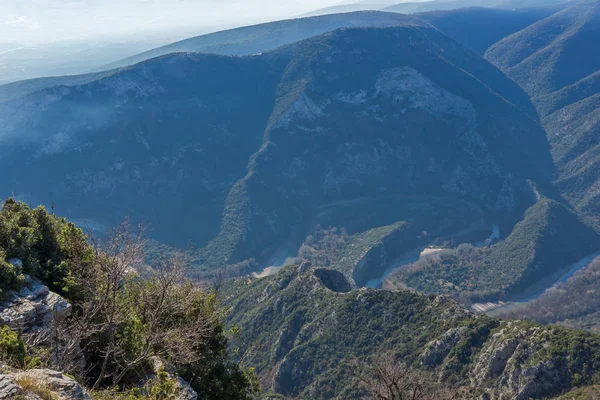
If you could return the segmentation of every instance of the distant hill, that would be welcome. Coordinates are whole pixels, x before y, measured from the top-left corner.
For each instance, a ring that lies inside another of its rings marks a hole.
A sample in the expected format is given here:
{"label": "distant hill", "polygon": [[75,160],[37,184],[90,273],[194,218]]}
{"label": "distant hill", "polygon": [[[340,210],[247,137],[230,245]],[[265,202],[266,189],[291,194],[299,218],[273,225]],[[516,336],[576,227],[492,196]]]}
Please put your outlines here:
{"label": "distant hill", "polygon": [[85,84],[109,76],[117,71],[118,69],[100,72],[78,75],[70,75],[54,77],[46,77],[31,79],[8,83],[0,86],[0,102],[18,98],[48,88],[59,86],[73,86]]}
{"label": "distant hill", "polygon": [[381,0],[364,1],[348,2],[334,6],[322,8],[302,15],[300,17],[310,17],[334,14],[348,13],[359,11],[378,11],[391,12],[405,14],[409,14],[447,10],[454,10],[475,7],[484,7],[510,10],[561,5],[569,3],[570,0],[439,0],[417,1],[397,2]]}
{"label": "distant hill", "polygon": [[519,31],[538,21],[548,17],[563,9],[564,5],[552,6],[509,10],[505,9],[476,7],[445,11],[439,11],[415,14],[420,18],[427,21],[444,33],[470,49],[482,55],[493,44],[509,35]]}
{"label": "distant hill", "polygon": [[265,52],[279,47],[313,37],[340,28],[363,27],[386,27],[413,23],[419,25],[423,23],[412,17],[377,12],[361,11],[365,9],[360,6],[355,9],[348,9],[346,14],[327,15],[309,18],[301,18],[267,23],[223,31],[191,38],[162,47],[106,65],[101,69],[111,69],[134,64],[151,58],[176,52],[195,52],[228,55],[248,55]]}
{"label": "distant hill", "polygon": [[600,223],[600,213],[598,188],[600,184],[600,173],[597,168],[600,151],[600,55],[597,50],[597,45],[600,41],[600,1],[584,1],[568,8],[498,42],[486,52],[486,58],[503,70],[529,93],[541,116],[552,147],[553,156],[560,172],[557,185],[579,209]]}
{"label": "distant hill", "polygon": [[491,7],[498,3],[493,0],[486,0],[482,1],[472,0],[431,0],[433,1],[417,2],[410,2],[400,3],[383,8],[382,11],[406,14],[410,14],[435,11],[447,10],[451,10],[472,7]]}
{"label": "distant hill", "polygon": [[389,7],[389,4],[374,2],[375,3],[367,2],[358,2],[358,3],[338,5],[334,6],[327,7],[319,9],[301,15],[298,17],[312,17],[336,14],[350,13],[354,12],[365,11],[378,11],[383,9]]}
{"label": "distant hill", "polygon": [[400,3],[381,9],[382,11],[409,14],[434,11],[451,10],[473,7],[480,7],[506,9],[516,9],[534,7],[540,7],[564,4],[568,3],[568,0],[433,0],[422,2],[412,2]]}
{"label": "distant hill", "polygon": [[[20,44],[4,45],[0,44],[0,84],[41,77],[52,76],[62,76],[70,74],[80,74],[92,71],[98,66],[112,61],[148,50],[172,41],[171,36],[161,39],[136,40],[123,37],[121,41],[102,40],[60,41],[30,45]],[[185,32],[182,36],[176,37],[185,37]]]}
{"label": "distant hill", "polygon": [[[446,12],[433,12],[420,14],[414,17],[389,13],[370,11],[350,12],[345,14],[329,15],[280,21],[217,32],[188,39],[142,53],[104,66],[103,71],[84,75],[41,78],[16,82],[0,86],[0,101],[15,98],[39,90],[56,86],[71,86],[86,83],[112,73],[121,67],[131,65],[151,58],[176,52],[194,52],[230,55],[248,55],[260,53],[344,27],[385,27],[412,23],[423,26],[426,20],[446,34],[467,47],[481,54],[492,44],[504,37],[550,15],[558,10],[559,6],[512,11],[495,9],[472,8]],[[358,8],[372,5],[367,2],[361,2]]]}
{"label": "distant hill", "polygon": [[110,74],[122,67],[131,65],[152,58],[176,52],[195,52],[228,55],[250,55],[264,52],[344,27],[384,27],[409,24],[423,25],[425,22],[417,18],[391,13],[369,12],[355,12],[342,15],[331,15],[308,18],[301,18],[274,22],[238,28],[195,37],[161,47],[121,60],[106,65],[97,72],[83,75],[77,75],[39,78],[15,82],[0,86],[0,102],[25,95],[40,90],[56,86],[69,86],[80,85]]}
{"label": "distant hill", "polygon": [[[489,63],[425,23],[419,27],[411,18],[404,27],[343,29],[257,56],[237,57],[182,53],[152,59],[81,85],[51,88],[0,103],[2,165],[11,169],[18,165],[19,174],[4,174],[0,180],[5,195],[14,194],[33,203],[56,204],[57,209],[73,218],[83,218],[110,225],[126,214],[152,223],[153,237],[168,244],[184,245],[190,240],[202,248],[198,261],[208,270],[252,258],[265,263],[288,239],[300,245],[314,220],[328,215],[333,226],[356,225],[354,234],[406,220],[416,233],[449,214],[462,215],[465,202],[482,212],[461,223],[470,226],[475,216],[519,214],[534,201],[528,180],[533,180],[542,191],[548,191],[553,169],[545,137],[526,94]],[[357,275],[357,284],[381,274],[386,265],[375,265]],[[418,205],[418,209],[378,206],[387,199]],[[430,207],[439,209],[434,213],[422,212]],[[344,210],[344,214],[331,214],[330,210]]]}

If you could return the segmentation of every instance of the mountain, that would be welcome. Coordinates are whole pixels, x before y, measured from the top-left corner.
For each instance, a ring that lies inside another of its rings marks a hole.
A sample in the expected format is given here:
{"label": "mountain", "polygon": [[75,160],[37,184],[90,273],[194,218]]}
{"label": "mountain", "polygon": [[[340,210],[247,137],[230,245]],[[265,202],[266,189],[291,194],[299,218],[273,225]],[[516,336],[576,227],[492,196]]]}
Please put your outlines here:
{"label": "mountain", "polygon": [[39,91],[53,87],[62,86],[73,86],[85,84],[109,76],[118,70],[114,70],[104,71],[96,73],[92,73],[80,75],[71,75],[52,77],[47,77],[23,80],[9,83],[0,86],[0,102],[18,98]]}
{"label": "mountain", "polygon": [[329,15],[336,14],[340,14],[356,12],[363,11],[378,11],[383,9],[389,7],[389,5],[382,2],[357,2],[359,3],[346,4],[338,5],[322,8],[300,15],[300,17],[312,17]]}
{"label": "mountain", "polygon": [[265,389],[295,399],[338,399],[361,398],[361,389],[357,380],[356,364],[368,363],[379,355],[390,353],[408,366],[431,373],[435,378],[452,385],[468,387],[472,395],[457,398],[539,399],[557,396],[571,388],[597,382],[594,366],[600,361],[600,339],[593,335],[557,327],[545,327],[523,321],[498,320],[469,312],[447,297],[427,296],[413,292],[364,289],[350,290],[350,283],[336,270],[293,266],[284,268],[278,275],[260,279],[242,278],[226,283],[218,292],[222,302],[231,308],[229,323],[239,328],[240,336],[236,343],[245,360],[255,366],[260,381]]}
{"label": "mountain", "polygon": [[[137,63],[152,58],[176,52],[195,52],[228,55],[250,55],[264,52],[344,27],[388,27],[410,23],[423,24],[423,20],[429,21],[435,27],[467,47],[481,54],[492,44],[504,37],[550,15],[558,10],[559,6],[510,11],[506,10],[477,8],[465,9],[449,12],[433,12],[420,14],[416,17],[373,11],[348,12],[344,14],[326,15],[309,18],[301,18],[274,22],[233,29],[195,37],[154,49],[105,65],[99,72],[82,75],[32,79],[6,84],[0,86],[0,102],[55,86],[74,86],[97,80],[103,75],[111,74],[119,68]],[[371,4],[366,2],[359,7]]]}
{"label": "mountain", "polygon": [[[33,203],[53,204],[70,217],[107,225],[115,224],[125,214],[151,223],[155,240],[182,246],[191,241],[202,248],[197,262],[208,270],[253,258],[262,264],[291,242],[292,256],[314,225],[347,227],[351,236],[403,222],[402,233],[383,241],[392,246],[407,235],[415,245],[426,244],[454,230],[489,228],[493,219],[515,222],[535,198],[530,181],[550,196],[553,168],[546,139],[525,93],[493,66],[428,25],[416,26],[412,21],[403,27],[340,30],[262,55],[243,57],[190,54],[178,54],[152,59],[83,85],[47,89],[0,104],[2,167],[20,171],[1,177],[3,191]],[[381,263],[344,264],[345,272],[361,286],[387,269],[383,258]],[[381,241],[368,239],[367,251]],[[431,236],[419,233],[431,229]]]}
{"label": "mountain", "polygon": [[[148,39],[144,40],[131,38],[122,38],[118,40],[103,39],[83,41],[58,41],[33,45],[24,44],[0,45],[0,84],[41,77],[52,76],[61,76],[71,74],[79,74],[91,71],[99,65],[105,64],[115,60],[145,51],[170,42],[171,36],[161,39]],[[8,25],[2,25],[3,29]]]}
{"label": "mountain", "polygon": [[529,93],[540,114],[551,144],[553,156],[560,174],[556,184],[567,198],[583,212],[599,224],[600,218],[597,189],[600,184],[600,175],[596,167],[598,160],[598,139],[600,135],[600,88],[598,84],[600,75],[600,57],[596,50],[600,35],[600,1],[584,1],[568,8],[498,42],[486,52],[486,58],[504,71]]}
{"label": "mountain", "polygon": [[445,10],[451,10],[478,6],[487,7],[493,5],[494,3],[490,1],[480,2],[482,1],[464,0],[450,0],[446,1],[438,1],[410,2],[400,3],[383,8],[381,11],[408,14]]}
{"label": "mountain", "polygon": [[473,51],[483,55],[489,47],[509,35],[519,31],[538,21],[546,18],[563,9],[564,5],[511,9],[485,8],[477,7],[465,8],[454,10],[429,12],[416,14],[418,17],[429,22],[439,30]]}
{"label": "mountain", "polygon": [[151,50],[107,65],[102,68],[106,70],[131,65],[152,58],[176,52],[194,52],[227,55],[248,55],[260,53],[272,50],[282,46],[296,42],[341,28],[362,27],[389,27],[398,25],[421,24],[416,18],[388,13],[368,12],[359,7],[346,14],[327,15],[310,18],[301,18],[267,23],[223,31],[191,38]]}
{"label": "mountain", "polygon": [[[457,199],[483,211],[470,216],[489,214],[490,210],[517,212],[528,205],[533,195],[525,180],[532,179],[544,188],[553,171],[543,132],[534,119],[534,111],[525,94],[488,63],[430,27],[409,25],[402,28],[341,30],[263,55],[242,58],[191,54],[178,54],[150,60],[83,85],[47,89],[1,104],[3,164],[19,165],[20,173],[3,177],[2,184],[7,196],[12,193],[34,202],[53,203],[73,217],[112,223],[126,214],[152,222],[155,239],[183,246],[188,239],[204,248],[200,263],[211,268],[252,258],[264,261],[288,239],[302,241],[313,217],[329,218],[329,223],[351,225],[357,209],[388,201],[417,203],[422,209],[379,207],[380,214],[355,229],[354,233],[411,219],[413,229],[432,225],[460,211],[445,204],[441,209],[436,203],[457,204]],[[328,204],[345,205],[346,215],[328,212]],[[430,216],[426,207],[439,209]],[[372,277],[367,272],[359,281]]]}

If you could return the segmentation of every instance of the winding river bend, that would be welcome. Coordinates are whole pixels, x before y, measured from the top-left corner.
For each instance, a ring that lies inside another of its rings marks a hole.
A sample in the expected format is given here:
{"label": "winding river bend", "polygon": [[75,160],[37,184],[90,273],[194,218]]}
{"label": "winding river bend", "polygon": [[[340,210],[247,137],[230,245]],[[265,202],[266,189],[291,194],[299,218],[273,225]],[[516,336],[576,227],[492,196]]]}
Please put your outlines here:
{"label": "winding river bend", "polygon": [[[373,279],[367,282],[364,286],[371,288],[380,288],[384,280],[396,269],[408,266],[420,260],[434,255],[442,251],[450,249],[442,248],[434,248],[428,246],[422,247],[409,251],[393,261],[385,270],[381,277]],[[492,231],[489,237],[485,240],[473,243],[473,246],[478,247],[484,247],[500,239],[501,238],[499,225],[494,224],[492,227]]]}
{"label": "winding river bend", "polygon": [[565,282],[579,271],[589,266],[596,258],[600,257],[600,251],[587,256],[568,266],[568,270],[556,280],[544,288],[532,294],[520,299],[512,301],[502,302],[474,303],[471,308],[476,311],[486,313],[494,312],[495,313],[524,305],[539,298],[549,290],[556,287]]}

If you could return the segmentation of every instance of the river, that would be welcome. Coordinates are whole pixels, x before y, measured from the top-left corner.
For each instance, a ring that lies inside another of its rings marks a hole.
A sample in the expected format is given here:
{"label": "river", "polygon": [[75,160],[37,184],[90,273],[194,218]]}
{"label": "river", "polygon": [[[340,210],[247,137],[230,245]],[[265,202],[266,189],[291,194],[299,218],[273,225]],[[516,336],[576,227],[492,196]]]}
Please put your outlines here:
{"label": "river", "polygon": [[569,266],[567,272],[566,272],[548,286],[538,291],[533,294],[515,301],[501,302],[494,303],[490,302],[486,303],[476,303],[471,306],[475,311],[484,312],[489,312],[493,311],[496,313],[502,310],[518,307],[526,304],[541,297],[545,293],[549,290],[556,287],[565,282],[579,271],[590,265],[593,260],[600,256],[600,251],[583,258]]}
{"label": "river", "polygon": [[[433,248],[426,246],[411,251],[404,254],[400,257],[391,262],[389,266],[385,270],[381,277],[373,279],[367,282],[364,286],[371,288],[377,288],[381,287],[382,283],[395,269],[410,265],[423,258],[431,256],[447,249],[441,248]],[[492,231],[490,235],[486,240],[473,243],[473,246],[478,247],[482,247],[487,246],[500,239],[501,238],[499,225],[494,224],[492,227]]]}

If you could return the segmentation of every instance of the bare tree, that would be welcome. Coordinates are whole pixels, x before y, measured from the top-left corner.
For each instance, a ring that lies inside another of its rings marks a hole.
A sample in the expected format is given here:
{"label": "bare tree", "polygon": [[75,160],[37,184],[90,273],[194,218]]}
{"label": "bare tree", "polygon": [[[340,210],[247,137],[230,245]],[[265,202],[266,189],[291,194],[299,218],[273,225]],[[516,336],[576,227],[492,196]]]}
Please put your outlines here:
{"label": "bare tree", "polygon": [[203,290],[184,280],[185,263],[184,256],[174,253],[167,263],[161,263],[147,280],[138,280],[130,283],[124,301],[125,306],[134,317],[132,321],[140,321],[140,327],[135,335],[139,345],[134,352],[123,352],[119,358],[119,372],[115,375],[113,383],[118,384],[131,371],[146,364],[154,356],[178,365],[191,364],[204,358],[203,347],[214,336],[214,332],[220,321],[220,314],[214,312],[215,302]]}
{"label": "bare tree", "polygon": [[[135,376],[146,376],[148,366],[156,357],[173,365],[190,365],[211,357],[211,347],[220,334],[223,315],[213,291],[206,291],[187,280],[185,274],[189,258],[184,252],[172,252],[157,259],[154,267],[149,274],[138,273],[143,265],[145,244],[143,237],[143,227],[134,232],[127,219],[102,242],[92,237],[93,250],[83,245],[72,272],[73,310],[70,317],[56,320],[52,330],[53,340],[61,345],[55,346],[53,358],[60,370],[72,371],[88,381],[93,390],[109,385],[118,386]],[[87,370],[80,372],[84,355],[87,362]]]}
{"label": "bare tree", "polygon": [[95,390],[105,377],[107,367],[110,359],[115,357],[120,351],[116,342],[116,331],[121,324],[128,320],[129,316],[124,314],[119,302],[123,292],[123,286],[128,275],[135,274],[139,265],[143,262],[144,247],[143,234],[144,230],[141,226],[135,234],[131,231],[129,221],[125,220],[116,231],[111,234],[103,245],[96,245],[97,252],[96,257],[97,267],[94,272],[94,288],[84,284],[87,289],[88,301],[84,303],[92,321],[98,320],[94,317],[101,313],[103,317],[97,322],[101,324],[94,329],[103,332],[108,339],[104,349],[104,355],[100,369],[99,375],[93,386]]}
{"label": "bare tree", "polygon": [[372,363],[368,365],[362,365],[358,362],[354,362],[353,374],[367,393],[366,399],[387,400],[460,400],[471,398],[464,391],[451,389],[437,382],[433,375],[428,373],[411,369],[400,363],[396,359],[391,353],[384,353],[373,358]]}
{"label": "bare tree", "polygon": [[[73,302],[71,315],[54,316],[51,332],[43,332],[54,345],[51,350],[51,362],[57,369],[75,372],[82,379],[91,371],[80,370],[84,364],[84,354],[91,348],[101,349],[100,365],[91,365],[90,368],[99,369],[98,377],[93,383],[94,389],[100,384],[106,373],[106,369],[110,361],[119,351],[115,338],[116,330],[127,318],[120,306],[124,286],[129,276],[135,275],[138,268],[142,264],[145,244],[143,238],[144,228],[140,226],[135,233],[126,218],[118,227],[107,235],[104,242],[89,234],[92,247],[87,243],[73,243],[70,247],[73,252],[71,256],[73,264],[70,272],[69,283],[70,296]],[[49,340],[41,337],[35,340]]]}

